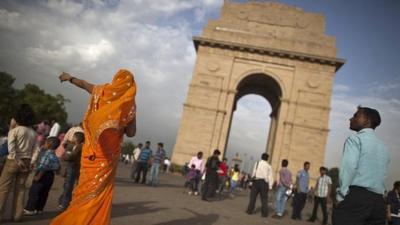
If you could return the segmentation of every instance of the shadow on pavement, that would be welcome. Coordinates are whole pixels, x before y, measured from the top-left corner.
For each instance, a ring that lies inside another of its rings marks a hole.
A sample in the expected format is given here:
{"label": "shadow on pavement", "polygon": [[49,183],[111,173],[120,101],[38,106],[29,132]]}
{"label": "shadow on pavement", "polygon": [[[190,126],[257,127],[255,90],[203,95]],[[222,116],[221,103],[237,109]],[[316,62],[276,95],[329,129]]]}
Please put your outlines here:
{"label": "shadow on pavement", "polygon": [[145,205],[155,203],[154,201],[143,201],[141,202],[123,203],[113,204],[112,207],[111,218],[127,216],[134,215],[144,214],[153,213],[158,211],[168,209],[166,208],[147,206]]}
{"label": "shadow on pavement", "polygon": [[160,223],[154,225],[180,225],[184,224],[191,225],[210,225],[214,224],[218,220],[220,216],[216,214],[201,214],[185,208],[183,209],[190,212],[190,213],[194,214],[194,216],[189,218],[181,219],[174,220]]}

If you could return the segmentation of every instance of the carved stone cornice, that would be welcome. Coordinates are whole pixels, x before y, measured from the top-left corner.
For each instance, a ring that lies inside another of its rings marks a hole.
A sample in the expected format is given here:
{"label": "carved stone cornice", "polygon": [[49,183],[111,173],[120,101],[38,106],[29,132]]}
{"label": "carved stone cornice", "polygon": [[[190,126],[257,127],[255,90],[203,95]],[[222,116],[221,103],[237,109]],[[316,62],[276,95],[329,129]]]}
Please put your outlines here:
{"label": "carved stone cornice", "polygon": [[193,40],[197,52],[199,46],[207,46],[219,48],[225,48],[234,50],[239,51],[243,51],[274,56],[287,58],[294,59],[302,61],[307,61],[315,63],[318,63],[326,65],[330,65],[335,67],[335,71],[338,71],[343,64],[347,61],[340,58],[334,58],[319,56],[315,55],[289,51],[270,48],[264,47],[260,47],[239,43],[218,40],[201,37],[195,36],[194,35]]}

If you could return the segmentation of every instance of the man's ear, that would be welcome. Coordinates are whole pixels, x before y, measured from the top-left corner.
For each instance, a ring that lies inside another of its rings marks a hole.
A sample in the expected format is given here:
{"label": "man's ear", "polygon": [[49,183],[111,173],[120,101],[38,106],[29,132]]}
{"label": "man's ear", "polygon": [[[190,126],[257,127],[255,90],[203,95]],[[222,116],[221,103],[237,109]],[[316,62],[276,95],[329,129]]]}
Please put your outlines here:
{"label": "man's ear", "polygon": [[372,124],[370,119],[368,118],[367,118],[364,123],[364,127],[372,128]]}

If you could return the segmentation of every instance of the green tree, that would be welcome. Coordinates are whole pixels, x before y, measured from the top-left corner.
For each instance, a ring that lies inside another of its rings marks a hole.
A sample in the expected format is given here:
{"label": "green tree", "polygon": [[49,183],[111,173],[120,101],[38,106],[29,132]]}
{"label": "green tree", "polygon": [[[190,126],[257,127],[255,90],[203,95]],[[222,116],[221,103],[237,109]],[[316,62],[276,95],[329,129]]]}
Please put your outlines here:
{"label": "green tree", "polygon": [[65,103],[70,101],[62,96],[63,95],[58,94],[54,96],[46,93],[37,86],[33,84],[26,84],[24,88],[18,92],[18,97],[21,103],[27,103],[31,105],[35,113],[36,120],[39,122],[47,119],[48,121],[55,120],[62,124],[66,123],[67,119],[67,114],[65,110]]}
{"label": "green tree", "polygon": [[15,80],[11,75],[5,72],[0,72],[0,122],[0,126],[7,126],[9,123],[14,111],[16,107],[16,102],[15,100],[17,95],[17,91],[13,88],[13,84]]}
{"label": "green tree", "polygon": [[24,88],[20,90],[15,89],[13,86],[15,80],[12,75],[5,72],[0,72],[0,115],[0,126],[7,126],[14,113],[19,105],[25,103],[30,104],[35,113],[35,122],[39,122],[45,120],[55,120],[61,124],[65,124],[68,116],[65,109],[65,103],[70,101],[59,94],[51,95],[46,93],[36,85],[32,84],[26,84]]}
{"label": "green tree", "polygon": [[134,148],[135,150],[135,145],[131,142],[127,141],[129,142],[124,142],[121,149],[122,154],[123,154],[127,155],[125,154],[132,155],[133,153]]}

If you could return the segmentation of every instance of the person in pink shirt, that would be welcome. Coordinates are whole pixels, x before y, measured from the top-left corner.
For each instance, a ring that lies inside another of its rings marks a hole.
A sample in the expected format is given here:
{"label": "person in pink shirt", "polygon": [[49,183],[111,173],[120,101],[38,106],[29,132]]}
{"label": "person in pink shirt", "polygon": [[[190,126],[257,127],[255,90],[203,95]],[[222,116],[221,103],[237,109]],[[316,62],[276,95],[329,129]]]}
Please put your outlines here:
{"label": "person in pink shirt", "polygon": [[188,166],[191,167],[193,164],[195,167],[196,173],[197,175],[195,181],[195,190],[199,190],[194,193],[196,196],[200,192],[199,189],[199,183],[203,173],[204,173],[205,168],[205,164],[203,158],[202,160],[203,154],[203,152],[199,151],[197,154],[197,156],[193,156],[190,161]]}

